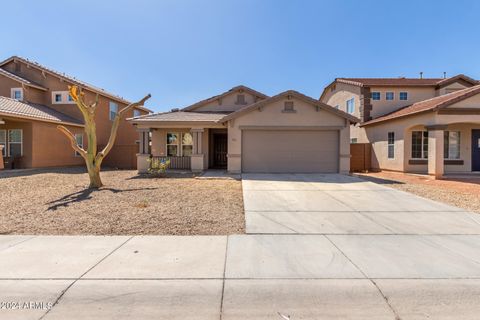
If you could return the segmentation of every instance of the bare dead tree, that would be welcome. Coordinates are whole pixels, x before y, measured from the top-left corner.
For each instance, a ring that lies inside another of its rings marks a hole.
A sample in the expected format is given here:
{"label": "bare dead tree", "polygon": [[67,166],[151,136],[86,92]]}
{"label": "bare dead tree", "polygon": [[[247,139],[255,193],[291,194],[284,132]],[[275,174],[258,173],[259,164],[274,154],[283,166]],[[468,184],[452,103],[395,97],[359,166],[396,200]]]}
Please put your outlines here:
{"label": "bare dead tree", "polygon": [[115,142],[119,125],[123,115],[128,111],[135,107],[142,106],[152,96],[149,94],[137,102],[130,104],[122,109],[116,114],[112,124],[110,136],[107,144],[101,151],[97,153],[97,141],[95,115],[97,109],[99,98],[97,93],[95,102],[87,104],[84,99],[84,92],[77,86],[69,86],[69,91],[70,95],[83,115],[84,121],[84,131],[87,137],[87,150],[78,144],[73,133],[64,126],[60,125],[56,127],[70,140],[72,148],[84,158],[89,176],[90,181],[89,188],[100,188],[103,184],[100,175],[102,161],[112,148]]}

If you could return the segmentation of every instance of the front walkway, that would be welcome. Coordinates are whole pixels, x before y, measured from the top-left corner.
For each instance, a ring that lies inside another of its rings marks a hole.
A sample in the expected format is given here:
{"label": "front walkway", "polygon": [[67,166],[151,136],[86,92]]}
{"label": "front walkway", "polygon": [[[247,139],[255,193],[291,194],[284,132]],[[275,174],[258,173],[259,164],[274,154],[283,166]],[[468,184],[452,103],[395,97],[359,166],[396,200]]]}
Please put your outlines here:
{"label": "front walkway", "polygon": [[477,319],[480,312],[480,223],[475,217],[456,208],[426,200],[352,177],[333,175],[244,176],[245,203],[249,231],[277,233],[223,236],[138,236],[132,237],[64,236],[0,236],[0,302],[11,302],[8,309],[0,309],[0,318],[14,319],[284,319],[278,313],[298,319]]}

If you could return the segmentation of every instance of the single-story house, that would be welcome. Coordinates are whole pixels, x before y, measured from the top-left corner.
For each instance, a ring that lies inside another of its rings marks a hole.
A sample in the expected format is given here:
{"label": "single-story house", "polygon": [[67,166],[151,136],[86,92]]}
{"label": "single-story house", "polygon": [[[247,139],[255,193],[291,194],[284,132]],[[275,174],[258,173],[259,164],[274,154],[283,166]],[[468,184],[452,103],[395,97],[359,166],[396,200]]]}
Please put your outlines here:
{"label": "single-story house", "polygon": [[359,122],[357,118],[298,92],[291,90],[269,97],[245,86],[238,86],[221,94],[199,102],[182,109],[136,117],[129,119],[137,128],[140,133],[140,146],[137,165],[139,172],[146,172],[149,167],[149,159],[153,156],[171,160],[171,168],[200,171],[211,168],[226,169],[230,172],[301,173],[349,173],[350,163],[350,125]]}

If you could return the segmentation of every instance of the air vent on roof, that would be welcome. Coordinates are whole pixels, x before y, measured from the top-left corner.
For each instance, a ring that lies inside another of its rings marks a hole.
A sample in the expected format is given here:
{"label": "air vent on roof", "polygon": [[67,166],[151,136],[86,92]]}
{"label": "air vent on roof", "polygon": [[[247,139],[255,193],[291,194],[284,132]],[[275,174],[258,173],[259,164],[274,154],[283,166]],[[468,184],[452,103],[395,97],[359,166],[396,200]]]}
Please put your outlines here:
{"label": "air vent on roof", "polygon": [[420,72],[420,79],[423,79],[423,72]]}

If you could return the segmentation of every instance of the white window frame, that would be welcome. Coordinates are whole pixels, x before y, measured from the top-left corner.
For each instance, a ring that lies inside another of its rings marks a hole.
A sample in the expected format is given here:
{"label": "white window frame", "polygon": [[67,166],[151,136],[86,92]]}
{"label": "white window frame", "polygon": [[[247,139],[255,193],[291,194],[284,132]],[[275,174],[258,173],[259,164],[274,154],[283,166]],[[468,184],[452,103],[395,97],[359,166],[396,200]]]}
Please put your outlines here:
{"label": "white window frame", "polygon": [[[75,101],[69,99],[70,94],[69,93],[68,91],[52,91],[52,104],[75,104]],[[61,99],[61,101],[56,101],[56,96],[59,95],[60,95]]]}
{"label": "white window frame", "polygon": [[[385,100],[387,101],[391,101],[395,100],[395,93],[391,91],[387,91],[389,92],[385,92]],[[389,99],[389,94],[391,94],[391,99]]]}
{"label": "white window frame", "polygon": [[[387,135],[387,160],[388,158],[390,160],[395,159],[395,132],[388,132]],[[393,136],[393,140],[394,141],[390,142],[390,134],[394,135]],[[390,148],[392,148],[392,156],[390,156]]]}
{"label": "white window frame", "polygon": [[[20,101],[24,99],[24,97],[23,88],[11,88],[11,98],[14,99],[18,100]],[[16,91],[20,91],[20,98],[18,99],[15,98],[15,93]]]}
{"label": "white window frame", "polygon": [[[23,129],[9,129],[7,133],[8,151],[8,156],[11,157],[11,144],[20,144],[20,148],[21,152],[20,156],[23,156]],[[20,131],[20,142],[11,142],[9,136],[10,138],[10,132],[12,131],[16,131],[16,130]]]}
{"label": "white window frame", "polygon": [[[170,156],[179,156],[180,152],[181,138],[181,134],[178,132],[167,132],[165,138],[166,136],[166,143],[165,154],[167,157]],[[177,150],[176,155],[168,155],[168,146],[170,146],[171,145],[175,145],[177,146]],[[168,136],[169,134],[173,134],[177,135],[177,142],[176,144],[168,143]]]}
{"label": "white window frame", "polygon": [[[403,91],[399,93],[399,100],[403,101],[407,101],[408,99],[408,92]],[[406,95],[405,96],[405,99],[402,99],[402,94]]]}
{"label": "white window frame", "polygon": [[[191,132],[183,132],[182,134],[181,132],[180,147],[180,155],[182,156],[186,156],[182,153],[184,153],[183,148],[183,146],[192,146],[192,155],[193,153],[193,136]],[[192,144],[185,144],[183,143],[183,139],[185,134],[190,134],[192,137]]]}
{"label": "white window frame", "polygon": [[[411,146],[410,151],[411,155],[411,159],[419,160],[423,160],[428,159],[428,131],[422,130],[412,130],[411,133],[410,137],[411,139]],[[416,157],[413,157],[413,133],[416,132],[420,132],[422,133],[421,148],[421,156],[420,158]],[[425,154],[425,144],[427,144],[427,154]],[[426,132],[426,136],[425,134]]]}
{"label": "white window frame", "polygon": [[[352,114],[356,113],[355,112],[355,99],[353,98],[346,100],[346,109],[347,113]],[[349,109],[349,102],[351,102],[352,109],[350,113]]]}
{"label": "white window frame", "polygon": [[[445,151],[447,151],[447,150],[444,150],[444,159],[447,160],[457,160],[461,159],[461,132],[457,130],[453,131],[448,130],[444,131],[444,140],[445,138],[444,144],[446,141],[445,136],[448,136],[448,142],[447,147],[448,145],[448,157],[445,157]],[[452,157],[451,158],[450,150],[450,146],[453,145],[449,142],[451,141],[450,136],[451,133],[457,133],[458,135],[458,156]]]}
{"label": "white window frame", "polygon": [[[82,133],[77,133],[73,134],[75,135],[75,140],[78,146],[79,145],[82,149],[84,145],[84,134]],[[74,153],[75,157],[80,157],[81,155],[76,150]],[[78,142],[78,138],[81,138],[81,143]]]}
{"label": "white window frame", "polygon": [[[192,134],[189,132],[167,132],[166,137],[167,140],[166,143],[165,155],[168,157],[169,156],[184,156],[183,153],[183,146],[184,146],[183,142],[183,138],[185,134]],[[175,144],[168,143],[168,134],[176,134],[177,136],[177,143]],[[171,145],[176,145],[177,147],[177,151],[176,155],[168,155],[168,146],[170,146]],[[192,145],[191,143],[192,149],[192,153],[193,151],[193,134],[192,137]],[[186,144],[184,145],[190,146],[190,144]]]}
{"label": "white window frame", "polygon": [[2,141],[0,141],[0,145],[3,145],[2,156],[5,157],[7,156],[7,143],[8,137],[7,135],[8,133],[6,129],[0,129],[0,132],[3,132],[4,134],[5,139]]}
{"label": "white window frame", "polygon": [[[118,103],[111,101],[109,101],[109,117],[110,121],[112,121],[114,120],[116,115],[118,114],[119,110],[119,106]],[[112,111],[112,107],[113,105],[116,106],[116,110],[114,112]],[[115,114],[115,116],[112,117],[112,113],[116,113]]]}

